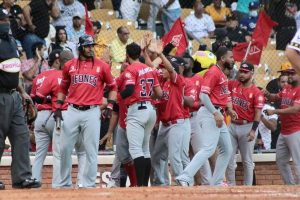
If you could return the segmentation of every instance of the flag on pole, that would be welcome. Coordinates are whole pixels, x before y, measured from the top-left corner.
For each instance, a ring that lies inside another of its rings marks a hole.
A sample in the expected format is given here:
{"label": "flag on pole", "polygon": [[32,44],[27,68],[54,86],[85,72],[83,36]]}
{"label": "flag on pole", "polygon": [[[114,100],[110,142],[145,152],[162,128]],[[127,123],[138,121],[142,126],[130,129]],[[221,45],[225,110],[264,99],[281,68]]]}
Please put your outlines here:
{"label": "flag on pole", "polygon": [[252,38],[255,41],[260,41],[263,45],[264,47],[267,46],[268,40],[272,30],[274,26],[276,26],[279,24],[276,22],[272,21],[270,17],[263,11],[261,11],[259,15],[257,23],[253,33]]}
{"label": "flag on pole", "polygon": [[[233,48],[233,56],[235,61],[241,61],[239,62],[246,61],[252,64],[258,65],[260,63],[261,53],[262,55],[263,44],[259,41],[254,41],[250,43],[247,42],[239,43]],[[248,49],[248,53],[247,51]]]}
{"label": "flag on pole", "polygon": [[85,33],[89,35],[94,36],[93,25],[91,21],[90,20],[88,13],[87,5],[85,3]]}
{"label": "flag on pole", "polygon": [[170,31],[166,34],[164,36],[162,39],[162,40],[164,43],[164,45],[168,45],[166,44],[171,43],[177,48],[176,55],[178,56],[182,55],[186,50],[187,46],[188,48],[188,43],[184,29],[183,24],[180,18],[178,18],[173,25]]}

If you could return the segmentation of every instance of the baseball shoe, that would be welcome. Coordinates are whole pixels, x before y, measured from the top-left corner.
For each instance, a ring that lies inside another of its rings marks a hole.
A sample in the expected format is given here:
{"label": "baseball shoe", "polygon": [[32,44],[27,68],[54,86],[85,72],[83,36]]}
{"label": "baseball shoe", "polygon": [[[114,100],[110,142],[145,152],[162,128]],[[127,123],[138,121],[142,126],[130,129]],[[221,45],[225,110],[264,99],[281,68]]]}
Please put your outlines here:
{"label": "baseball shoe", "polygon": [[0,181],[0,190],[4,190],[5,188],[5,184],[4,183]]}
{"label": "baseball shoe", "polygon": [[189,183],[188,182],[176,179],[176,184],[179,186],[185,187],[189,187]]}
{"label": "baseball shoe", "polygon": [[27,188],[37,188],[41,187],[41,183],[34,178],[30,178],[26,179],[23,181],[19,183],[15,183],[11,186],[14,188],[18,188],[20,189]]}
{"label": "baseball shoe", "polygon": [[223,187],[229,187],[229,184],[225,181],[223,181],[220,186]]}
{"label": "baseball shoe", "polygon": [[116,183],[112,178],[108,183],[107,186],[107,188],[117,188],[118,187]]}

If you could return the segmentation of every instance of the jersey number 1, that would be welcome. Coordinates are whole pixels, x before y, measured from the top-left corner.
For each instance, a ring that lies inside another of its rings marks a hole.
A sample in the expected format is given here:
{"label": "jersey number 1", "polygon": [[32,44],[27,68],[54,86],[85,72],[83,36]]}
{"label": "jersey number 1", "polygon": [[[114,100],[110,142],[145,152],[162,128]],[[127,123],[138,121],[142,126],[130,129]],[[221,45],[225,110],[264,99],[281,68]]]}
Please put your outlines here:
{"label": "jersey number 1", "polygon": [[[152,92],[153,88],[154,80],[153,78],[148,78],[146,79],[141,79],[140,82],[141,87],[140,96],[143,97],[152,96]],[[147,91],[147,88],[149,88],[149,91]],[[150,85],[149,86],[149,87],[146,86]]]}

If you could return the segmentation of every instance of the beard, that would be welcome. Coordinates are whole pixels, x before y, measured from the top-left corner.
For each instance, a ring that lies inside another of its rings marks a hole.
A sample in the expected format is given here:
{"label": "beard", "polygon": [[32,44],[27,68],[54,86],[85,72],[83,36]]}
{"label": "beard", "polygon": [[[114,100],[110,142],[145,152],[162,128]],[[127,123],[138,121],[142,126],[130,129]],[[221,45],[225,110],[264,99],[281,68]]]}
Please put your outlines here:
{"label": "beard", "polygon": [[233,64],[232,64],[228,62],[224,62],[223,66],[228,69],[231,70],[233,69]]}

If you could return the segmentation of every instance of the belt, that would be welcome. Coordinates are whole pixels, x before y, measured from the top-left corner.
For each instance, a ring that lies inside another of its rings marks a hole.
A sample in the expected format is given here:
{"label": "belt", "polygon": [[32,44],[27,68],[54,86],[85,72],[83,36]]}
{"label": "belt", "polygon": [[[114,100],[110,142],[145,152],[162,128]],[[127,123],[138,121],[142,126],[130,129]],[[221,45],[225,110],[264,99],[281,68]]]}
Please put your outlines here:
{"label": "belt", "polygon": [[17,90],[15,89],[10,89],[4,88],[0,88],[0,93],[4,93],[11,94],[15,92]]}
{"label": "belt", "polygon": [[133,105],[135,104],[139,105],[138,108],[138,110],[142,110],[147,109],[146,103],[147,104],[152,102],[146,101],[140,101],[142,102],[137,102],[126,107],[128,108]]}
{"label": "belt", "polygon": [[177,120],[173,120],[166,122],[162,122],[163,125],[168,127],[169,126],[176,124],[180,123],[179,122],[178,120],[185,120],[183,119],[175,119]]}
{"label": "belt", "polygon": [[235,120],[231,119],[231,123],[238,125],[242,125],[246,124],[251,123],[250,121],[241,119],[237,119]]}
{"label": "belt", "polygon": [[81,111],[85,111],[96,107],[98,107],[94,105],[86,106],[82,106],[74,104],[71,104],[69,105],[76,109]]}

